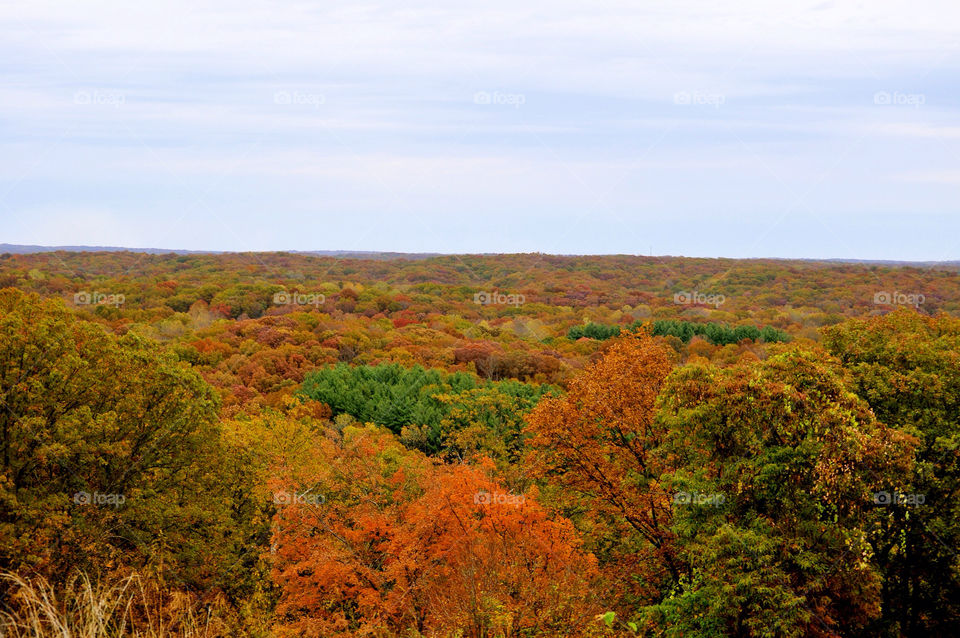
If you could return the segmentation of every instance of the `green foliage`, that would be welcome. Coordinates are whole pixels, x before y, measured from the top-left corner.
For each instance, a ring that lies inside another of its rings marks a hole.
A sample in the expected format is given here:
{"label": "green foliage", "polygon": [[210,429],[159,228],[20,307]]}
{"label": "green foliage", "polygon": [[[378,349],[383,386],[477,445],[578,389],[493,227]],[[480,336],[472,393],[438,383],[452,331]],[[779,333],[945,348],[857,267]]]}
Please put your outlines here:
{"label": "green foliage", "polygon": [[747,339],[757,342],[784,342],[789,340],[789,336],[784,332],[768,326],[761,329],[754,326],[739,326],[732,328],[724,324],[716,323],[697,323],[679,320],[661,320],[653,322],[652,329],[652,334],[656,336],[665,336],[669,335],[678,337],[685,343],[689,342],[694,336],[701,336],[716,345],[736,344],[743,340]]}
{"label": "green foliage", "polygon": [[[701,336],[716,345],[735,344],[747,339],[757,342],[784,342],[789,340],[789,335],[768,325],[761,329],[754,326],[739,326],[732,328],[722,323],[698,323],[680,320],[659,320],[653,322],[651,328],[653,336],[674,336],[687,343],[695,336]],[[592,339],[603,340],[619,336],[621,332],[620,326],[590,323],[582,326],[575,326],[568,331],[568,338],[574,340],[584,337]],[[624,327],[628,333],[649,324],[639,320]]]}
{"label": "green foliage", "polygon": [[[255,562],[258,548],[234,542],[244,525],[234,514],[234,471],[224,471],[227,451],[220,443],[217,396],[201,377],[170,353],[133,335],[116,338],[98,325],[77,319],[59,300],[44,300],[8,288],[0,294],[0,568],[41,574],[54,579],[64,579],[76,567],[92,572],[130,567],[161,567],[166,577],[190,587],[220,587],[237,593],[248,584],[250,572],[227,578],[222,566],[232,563]],[[235,485],[242,492],[250,486]]]}
{"label": "green foliage", "polygon": [[590,339],[605,340],[620,335],[620,327],[613,325],[610,326],[592,322],[585,325],[572,327],[568,333],[568,338],[574,340],[585,337]]}
{"label": "green foliage", "polygon": [[476,428],[478,424],[490,430],[482,436],[501,435],[505,446],[501,451],[503,455],[515,454],[520,444],[520,426],[523,414],[534,406],[541,396],[552,390],[551,386],[530,384],[514,381],[480,381],[473,375],[461,372],[451,373],[415,366],[408,369],[396,364],[353,366],[341,363],[334,366],[313,371],[305,377],[299,394],[328,405],[334,416],[347,413],[360,422],[379,424],[398,434],[407,426],[418,426],[415,432],[408,430],[404,438],[428,453],[436,453],[448,446],[455,446],[447,451],[458,455],[474,445],[461,441],[455,444],[456,433],[468,427]]}
{"label": "green foliage", "polygon": [[867,540],[877,508],[871,495],[882,488],[901,488],[904,473],[910,466],[914,440],[879,423],[865,402],[852,393],[841,367],[822,353],[794,349],[763,362],[724,368],[688,366],[674,372],[662,394],[661,425],[666,437],[660,451],[671,470],[660,477],[683,497],[674,499],[673,518],[677,556],[685,563],[675,590],[646,612],[669,635],[807,636],[818,626],[842,636],[864,632],[878,613],[883,589],[882,570],[871,561]]}
{"label": "green foliage", "polygon": [[882,509],[870,542],[885,575],[883,618],[874,631],[891,635],[947,635],[955,631],[960,613],[960,557],[955,549],[960,547],[960,350],[960,321],[944,316],[932,319],[906,309],[879,318],[853,321],[823,330],[827,348],[839,357],[854,379],[858,394],[868,402],[879,420],[919,439],[913,473],[904,476],[898,492],[923,495],[924,503],[915,507],[892,504]]}
{"label": "green foliage", "polygon": [[438,439],[444,455],[448,460],[459,461],[474,460],[481,456],[488,456],[496,462],[502,475],[508,475],[519,468],[527,437],[524,433],[524,415],[534,408],[543,394],[557,394],[547,385],[535,386],[510,380],[466,390],[458,394],[438,396],[447,410],[438,423]]}
{"label": "green foliage", "polygon": [[341,363],[331,367],[314,371],[305,377],[300,393],[307,397],[329,405],[334,415],[345,413],[364,423],[376,423],[398,434],[402,427],[411,423],[436,425],[445,411],[442,403],[434,397],[439,394],[455,394],[477,387],[476,378],[466,373],[447,373],[434,369],[428,370],[418,366],[407,368],[394,364],[353,366]]}

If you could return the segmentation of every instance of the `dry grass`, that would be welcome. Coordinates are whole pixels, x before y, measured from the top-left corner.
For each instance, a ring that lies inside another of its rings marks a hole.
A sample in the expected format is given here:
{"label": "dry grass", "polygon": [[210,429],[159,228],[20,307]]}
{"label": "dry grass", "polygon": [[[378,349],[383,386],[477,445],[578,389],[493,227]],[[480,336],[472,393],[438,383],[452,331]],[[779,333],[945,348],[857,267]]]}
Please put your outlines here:
{"label": "dry grass", "polygon": [[135,574],[109,584],[91,581],[84,573],[73,577],[64,587],[56,589],[42,579],[31,580],[12,573],[2,573],[0,577],[0,590],[4,593],[5,609],[0,612],[0,638],[92,638],[115,637],[157,638],[215,638],[234,635],[209,607],[198,605],[193,598],[180,592],[164,593],[154,584],[148,584]]}

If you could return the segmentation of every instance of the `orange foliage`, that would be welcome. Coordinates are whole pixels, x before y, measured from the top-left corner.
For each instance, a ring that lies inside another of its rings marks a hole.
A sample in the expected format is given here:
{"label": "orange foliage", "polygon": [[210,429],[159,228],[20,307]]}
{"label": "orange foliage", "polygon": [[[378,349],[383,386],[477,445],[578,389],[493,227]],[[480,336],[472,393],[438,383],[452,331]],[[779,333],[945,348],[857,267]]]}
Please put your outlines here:
{"label": "orange foliage", "polygon": [[274,534],[275,580],[283,590],[277,610],[281,636],[325,636],[390,635],[408,626],[433,635],[452,635],[459,629],[465,636],[518,635],[536,631],[573,635],[591,622],[598,609],[585,593],[596,574],[595,558],[582,552],[571,524],[564,520],[552,520],[534,500],[535,494],[509,494],[479,468],[463,465],[439,466],[418,453],[404,450],[390,434],[370,426],[345,429],[342,440],[332,436],[319,443],[325,461],[309,480],[300,475],[298,483],[313,488],[307,495],[279,507]]}
{"label": "orange foliage", "polygon": [[[639,533],[653,548],[658,560],[648,560],[640,554],[634,554],[629,560],[650,565],[665,565],[674,579],[678,572],[673,558],[670,496],[658,480],[664,468],[652,452],[662,442],[663,434],[655,425],[655,406],[658,394],[672,366],[667,352],[648,334],[642,332],[614,341],[602,357],[571,382],[568,394],[562,397],[543,399],[527,418],[533,453],[532,468],[537,475],[548,477],[573,493],[591,495],[590,515],[613,527],[613,536]],[[667,574],[647,574],[648,581]],[[622,563],[617,569],[623,573],[630,567]]]}

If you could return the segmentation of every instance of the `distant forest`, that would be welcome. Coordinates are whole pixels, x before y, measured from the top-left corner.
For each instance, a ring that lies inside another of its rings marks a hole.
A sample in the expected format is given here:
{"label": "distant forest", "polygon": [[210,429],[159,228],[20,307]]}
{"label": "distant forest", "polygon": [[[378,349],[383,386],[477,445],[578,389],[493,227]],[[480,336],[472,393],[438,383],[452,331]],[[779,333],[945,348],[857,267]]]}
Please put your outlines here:
{"label": "distant forest", "polygon": [[466,255],[361,258],[282,253],[164,254],[60,251],[0,253],[0,635],[22,636],[38,617],[97,627],[107,635],[252,636],[508,637],[533,636],[948,636],[960,626],[960,281],[957,267],[778,260],[693,259],[620,256]]}

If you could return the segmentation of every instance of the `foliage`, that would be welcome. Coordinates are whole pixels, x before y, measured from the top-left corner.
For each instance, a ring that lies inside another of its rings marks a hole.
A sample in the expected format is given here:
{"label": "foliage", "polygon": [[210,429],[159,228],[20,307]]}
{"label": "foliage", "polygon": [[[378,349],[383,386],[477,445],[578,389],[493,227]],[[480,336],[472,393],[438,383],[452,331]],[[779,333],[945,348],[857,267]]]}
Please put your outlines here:
{"label": "foliage", "polygon": [[656,620],[665,635],[707,634],[820,636],[849,635],[864,630],[880,610],[882,578],[867,541],[877,508],[872,495],[884,487],[902,488],[902,477],[910,466],[914,439],[878,422],[866,403],[854,394],[839,364],[820,353],[794,348],[759,364],[746,363],[728,368],[689,366],[675,371],[663,391],[660,422],[667,435],[660,451],[669,469],[662,477],[675,491],[672,528],[677,535],[678,555],[685,565],[682,576],[668,596],[650,608],[647,618]]}
{"label": "foliage", "polygon": [[[673,336],[679,338],[683,343],[687,343],[695,336],[702,336],[715,345],[735,344],[747,339],[757,342],[771,343],[788,341],[789,337],[786,333],[771,326],[767,326],[761,329],[751,325],[743,325],[732,328],[726,325],[717,323],[700,323],[678,320],[659,320],[652,322],[651,333],[656,336]],[[573,339],[585,338],[603,340],[619,336],[621,332],[620,326],[589,323],[583,326],[575,326],[568,331],[568,338]],[[633,331],[643,327],[647,323],[639,320],[626,327],[626,331]]]}
{"label": "foliage", "polygon": [[[156,614],[188,633],[181,611],[214,609],[233,635],[515,636],[598,635],[882,636],[955,634],[958,609],[960,336],[960,278],[956,264],[931,268],[786,260],[719,260],[619,256],[465,255],[407,259],[328,258],[302,254],[160,255],[64,252],[1,256],[0,310],[0,566],[32,580],[34,593],[64,604],[79,591],[89,600],[133,600],[105,594],[135,571],[141,575]],[[29,590],[9,580],[0,597],[9,613],[45,609],[13,604]],[[889,290],[923,294],[915,309],[889,313],[891,302],[912,296]],[[91,588],[81,588],[71,574],[89,574]]]}
{"label": "foliage", "polygon": [[[357,366],[339,365],[314,371],[305,378],[300,391],[301,395],[330,406],[333,415],[348,414],[361,422],[376,423],[398,434],[406,427],[413,426],[404,438],[425,452],[436,453],[442,450],[455,455],[462,455],[466,450],[493,449],[497,441],[481,447],[466,441],[472,436],[503,436],[503,448],[498,456],[517,455],[521,443],[519,423],[523,415],[551,388],[545,385],[537,386],[512,381],[496,382],[479,382],[471,375],[461,372],[450,374],[437,369],[427,370],[419,366],[405,369],[397,365]],[[486,432],[476,432],[477,428],[490,429]],[[473,430],[474,434],[460,432],[466,429]]]}
{"label": "foliage", "polygon": [[610,562],[616,564],[618,571],[628,576],[626,587],[675,580],[679,574],[672,545],[673,535],[669,528],[670,501],[666,487],[661,484],[662,463],[653,454],[666,434],[655,426],[655,401],[672,366],[666,351],[647,334],[642,332],[616,341],[601,359],[571,383],[565,396],[543,399],[527,418],[534,454],[530,467],[532,472],[566,491],[583,496],[583,501],[577,504],[586,519],[583,526],[606,530],[598,544],[610,546]]}
{"label": "foliage", "polygon": [[527,418],[536,450],[535,471],[546,480],[582,496],[580,527],[604,533],[593,540],[617,548],[607,556],[607,565],[625,583],[618,606],[627,613],[639,603],[646,632],[657,635],[831,635],[864,630],[880,611],[882,576],[871,554],[867,536],[876,516],[873,494],[883,487],[896,486],[910,467],[913,439],[877,422],[868,405],[853,393],[840,366],[820,353],[794,349],[758,364],[748,360],[734,367],[688,366],[671,374],[668,356],[652,337],[641,333],[616,341],[596,364],[573,382],[566,397],[543,400]]}
{"label": "foliage", "polygon": [[908,310],[872,319],[851,322],[825,330],[825,343],[851,373],[857,390],[881,421],[919,439],[913,472],[884,487],[889,494],[923,495],[923,503],[912,505],[892,501],[884,508],[869,539],[886,578],[883,593],[883,618],[873,630],[894,635],[946,635],[955,630],[960,613],[960,558],[956,550],[960,545],[960,329],[960,321],[945,316],[930,318]]}
{"label": "foliage", "polygon": [[605,325],[591,322],[585,325],[572,327],[568,332],[568,338],[574,340],[583,338],[603,340],[618,336],[620,335],[620,327],[613,325]]}
{"label": "foliage", "polygon": [[200,377],[172,355],[136,336],[114,337],[97,325],[79,320],[61,303],[10,290],[0,291],[0,563],[3,569],[39,574],[58,582],[77,567],[91,573],[119,571],[127,567],[154,566],[187,588],[220,588],[238,595],[249,593],[251,572],[228,574],[227,565],[255,558],[258,549],[234,542],[235,534],[246,525],[237,519],[231,494],[226,491],[233,474],[220,467],[229,450],[221,444],[215,393]]}
{"label": "foliage", "polygon": [[718,345],[735,344],[747,339],[757,342],[775,343],[789,341],[789,335],[769,325],[761,329],[751,325],[743,325],[732,328],[722,324],[712,323],[703,324],[691,322],[674,320],[653,321],[652,334],[656,336],[665,336],[669,335],[678,337],[685,343],[689,342],[694,336],[702,336],[712,343]]}
{"label": "foliage", "polygon": [[529,494],[509,494],[478,467],[434,464],[417,452],[405,450],[389,432],[371,426],[344,428],[341,437],[317,436],[317,451],[329,460],[317,474],[309,477],[310,494],[323,494],[323,499],[289,504],[278,511],[274,541],[276,580],[284,584],[278,611],[280,636],[398,635],[407,627],[422,634],[488,636],[551,634],[575,635],[588,624],[598,609],[586,593],[595,574],[594,558],[582,552],[570,523],[550,519]]}

